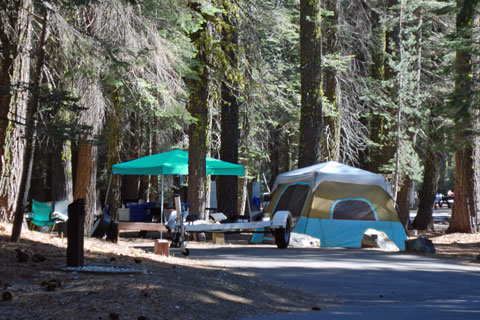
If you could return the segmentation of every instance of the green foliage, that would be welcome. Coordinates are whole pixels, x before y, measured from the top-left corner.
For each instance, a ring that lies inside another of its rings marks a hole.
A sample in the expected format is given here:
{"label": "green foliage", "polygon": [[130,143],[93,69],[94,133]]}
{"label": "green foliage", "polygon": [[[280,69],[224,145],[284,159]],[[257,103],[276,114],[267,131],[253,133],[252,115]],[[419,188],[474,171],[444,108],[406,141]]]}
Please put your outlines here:
{"label": "green foliage", "polygon": [[[399,31],[399,23],[402,22],[402,29],[400,34],[390,41],[391,51],[385,55],[386,68],[389,72],[386,77],[369,79],[369,89],[364,97],[366,103],[371,110],[366,120],[381,119],[382,127],[378,132],[376,145],[373,149],[385,150],[385,146],[395,145],[397,133],[397,126],[400,125],[400,145],[394,147],[399,151],[401,175],[409,175],[413,180],[421,181],[422,164],[421,159],[423,155],[422,142],[430,136],[432,131],[445,130],[449,125],[449,117],[445,110],[447,96],[452,86],[452,75],[444,70],[452,63],[452,53],[444,46],[448,35],[447,31],[452,22],[451,16],[439,16],[438,12],[447,12],[452,3],[440,1],[403,1],[400,7],[400,2],[385,13],[385,31],[391,34]],[[395,163],[394,158],[396,154],[392,153],[388,160],[381,165],[381,171],[387,174],[394,172]],[[397,108],[401,108],[401,124],[397,123]],[[446,141],[437,141],[444,149]],[[400,10],[402,10],[402,21],[400,21]],[[384,157],[386,151],[380,151]]]}
{"label": "green foliage", "polygon": [[[106,114],[116,113],[119,117],[124,152],[127,156],[135,150],[142,155],[150,152],[149,142],[153,134],[160,139],[159,150],[186,145],[186,127],[197,120],[187,110],[189,83],[200,80],[203,70],[208,71],[209,108],[212,121],[211,153],[218,154],[220,129],[221,83],[229,83],[240,103],[241,160],[253,175],[276,170],[284,171],[294,168],[298,157],[299,121],[300,116],[299,1],[254,0],[182,0],[102,1],[70,0],[46,2],[53,7],[50,23],[51,35],[48,41],[45,80],[50,85],[42,90],[40,133],[59,141],[74,138],[94,128],[75,124],[87,104],[84,100],[89,82],[99,85],[98,100],[106,107]],[[420,182],[424,147],[433,131],[439,138],[434,147],[451,153],[455,146],[451,144],[455,125],[464,127],[472,137],[472,127],[467,124],[477,107],[477,92],[466,84],[453,94],[455,51],[469,49],[472,55],[480,55],[480,46],[476,40],[462,37],[464,33],[479,34],[478,30],[465,28],[455,33],[455,2],[435,0],[404,0],[389,8],[384,1],[356,1],[338,0],[332,2],[336,11],[327,10],[325,0],[321,10],[325,29],[336,37],[336,49],[322,56],[322,67],[333,74],[336,85],[335,102],[322,97],[324,116],[339,119],[341,126],[342,161],[352,163],[393,176],[397,148],[400,159],[401,174]],[[239,39],[224,39],[225,34],[237,34]],[[338,25],[328,22],[337,13]],[[275,168],[269,166],[275,157],[279,158]],[[206,61],[195,59],[200,55],[206,55]],[[401,123],[396,117],[400,107]],[[399,134],[400,144],[395,143]]]}
{"label": "green foliage", "polygon": [[[254,10],[245,15],[245,20],[240,28],[241,32],[240,38],[245,45],[245,55],[249,59],[243,63],[250,67],[246,71],[247,86],[244,91],[245,98],[244,109],[244,114],[247,118],[244,122],[242,140],[242,155],[251,167],[250,172],[255,172],[259,174],[267,169],[271,150],[270,143],[274,144],[276,148],[281,149],[281,145],[274,142],[275,131],[280,128],[283,133],[283,139],[288,139],[291,143],[289,152],[295,156],[298,132],[300,103],[299,44],[299,12],[293,2],[287,1],[281,4],[276,1],[257,1]],[[283,157],[289,156],[285,152],[280,150]],[[286,170],[291,168],[282,168]]]}

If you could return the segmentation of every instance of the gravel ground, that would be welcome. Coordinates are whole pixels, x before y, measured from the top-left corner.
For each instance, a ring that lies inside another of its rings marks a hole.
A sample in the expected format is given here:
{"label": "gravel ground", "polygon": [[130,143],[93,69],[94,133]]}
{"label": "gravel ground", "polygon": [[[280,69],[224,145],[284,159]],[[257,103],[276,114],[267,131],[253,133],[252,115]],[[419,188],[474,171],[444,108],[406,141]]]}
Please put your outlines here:
{"label": "gravel ground", "polygon": [[[20,243],[15,244],[8,241],[11,233],[11,224],[0,223],[0,288],[2,295],[0,302],[0,319],[198,319],[235,319],[286,312],[320,310],[343,303],[334,297],[313,295],[291,288],[285,288],[283,284],[268,282],[252,274],[225,266],[211,265],[200,260],[161,256],[153,253],[154,240],[134,237],[137,233],[123,234],[117,244],[97,239],[86,238],[84,248],[85,266],[107,266],[109,270],[124,271],[111,273],[67,271],[62,270],[66,265],[66,255],[67,239],[60,238],[55,234],[36,232],[23,229]],[[466,264],[480,264],[480,234],[446,234],[442,231],[432,232],[419,232],[410,238],[421,236],[431,239],[436,249],[434,256]],[[226,246],[245,245],[245,238],[236,236],[230,239]],[[217,246],[210,243],[202,243],[201,246]],[[178,254],[178,250],[170,252]]]}
{"label": "gravel ground", "polygon": [[11,232],[11,224],[0,223],[0,288],[2,295],[0,302],[0,319],[180,319],[235,319],[281,312],[320,310],[341,303],[333,298],[309,294],[274,283],[265,281],[252,274],[225,267],[214,266],[194,259],[180,259],[173,256],[165,257],[153,253],[153,239],[121,238],[117,244],[97,239],[86,238],[84,246],[85,266],[129,267],[132,272],[112,273],[93,273],[61,270],[66,264],[66,253],[67,239],[61,239],[57,235],[30,231],[23,228],[20,244],[8,242]]}

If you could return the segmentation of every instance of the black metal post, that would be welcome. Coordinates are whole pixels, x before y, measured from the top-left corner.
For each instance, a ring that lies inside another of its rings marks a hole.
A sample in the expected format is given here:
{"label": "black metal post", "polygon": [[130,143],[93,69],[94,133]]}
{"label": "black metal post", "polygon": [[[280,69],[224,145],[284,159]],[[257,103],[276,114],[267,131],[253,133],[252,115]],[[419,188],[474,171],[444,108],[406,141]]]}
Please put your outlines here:
{"label": "black metal post", "polygon": [[68,206],[67,236],[68,240],[67,249],[67,267],[82,267],[84,263],[84,232],[85,210],[85,204],[86,204],[84,199],[78,199]]}

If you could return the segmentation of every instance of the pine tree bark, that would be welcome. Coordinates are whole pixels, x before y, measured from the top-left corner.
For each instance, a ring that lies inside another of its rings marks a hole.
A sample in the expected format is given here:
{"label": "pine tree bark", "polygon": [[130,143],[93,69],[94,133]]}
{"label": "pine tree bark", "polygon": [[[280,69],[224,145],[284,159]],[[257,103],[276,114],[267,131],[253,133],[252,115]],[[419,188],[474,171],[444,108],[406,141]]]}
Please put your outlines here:
{"label": "pine tree bark", "polygon": [[84,230],[88,235],[98,212],[97,207],[97,195],[96,191],[97,175],[98,147],[94,144],[94,140],[98,135],[103,125],[106,109],[104,98],[100,85],[96,79],[81,79],[83,84],[80,85],[81,101],[85,109],[80,112],[78,119],[79,124],[91,127],[91,131],[82,136],[80,140],[77,156],[78,159],[76,169],[74,192],[74,200],[82,198],[86,201],[86,205],[85,210],[86,212]]}
{"label": "pine tree bark", "polygon": [[477,231],[476,218],[473,190],[473,179],[474,175],[473,166],[473,158],[472,139],[469,130],[473,128],[471,103],[472,104],[474,84],[471,75],[473,71],[472,58],[472,49],[470,43],[473,36],[472,26],[475,16],[475,11],[478,5],[479,1],[457,0],[457,12],[456,23],[458,38],[466,42],[456,51],[455,68],[455,82],[454,95],[452,106],[456,108],[455,125],[455,145],[461,147],[455,153],[455,182],[454,206],[449,227],[446,232],[452,233],[456,232],[473,233]]}
{"label": "pine tree bark", "polygon": [[[25,142],[26,126],[25,119],[27,119],[29,94],[28,85],[30,81],[30,76],[32,32],[32,21],[33,4],[31,0],[18,1],[16,24],[14,32],[17,40],[15,53],[17,53],[13,61],[10,81],[11,95],[7,101],[9,102],[8,106],[2,105],[2,110],[5,106],[8,111],[8,124],[5,132],[4,147],[4,151],[2,155],[2,174],[0,180],[0,216],[2,220],[12,221],[14,212],[18,210],[19,202],[19,198],[23,199],[23,192],[20,188],[25,161]],[[20,234],[21,226],[21,221],[17,221],[15,229],[11,232]]]}
{"label": "pine tree bark", "polygon": [[[323,124],[325,137],[322,142],[323,147],[322,149],[328,160],[340,161],[340,138],[341,133],[340,122],[340,116],[341,96],[340,87],[337,81],[337,74],[335,66],[329,66],[323,69],[325,82],[325,96],[329,102],[328,106],[323,106],[323,110],[324,115]],[[334,14],[324,18],[324,49],[322,50],[325,55],[334,54],[338,53],[337,42],[338,15],[337,0],[326,0],[326,9]]]}
{"label": "pine tree bark", "polygon": [[322,21],[321,12],[321,0],[300,0],[300,44],[301,90],[301,105],[300,128],[299,155],[298,167],[300,168],[316,164],[322,160],[321,144],[323,139],[322,106],[322,33],[321,25]]}
{"label": "pine tree bark", "polygon": [[269,160],[270,160],[268,164],[270,169],[271,175],[270,179],[267,184],[272,187],[278,175],[281,171],[281,157],[280,148],[277,147],[281,144],[281,129],[277,126],[270,130],[271,134],[271,138],[269,140]]}
{"label": "pine tree bark", "polygon": [[51,200],[64,200],[73,201],[72,167],[71,161],[72,159],[72,155],[69,141],[62,143],[54,143],[50,157],[51,164],[49,174],[52,177],[51,182]]}
{"label": "pine tree bark", "polygon": [[[140,150],[141,145],[139,140],[140,132],[139,120],[137,115],[133,110],[129,115],[130,132],[129,143],[129,152],[127,161],[138,159],[141,155]],[[133,200],[137,201],[140,196],[139,192],[140,184],[140,176],[136,175],[126,175],[121,177],[122,181],[121,185],[122,195],[123,200]]]}
{"label": "pine tree bark", "polygon": [[[389,130],[395,130],[398,128],[388,128],[388,121],[385,116],[379,116],[378,123],[380,127],[378,136],[374,138],[373,142],[380,144],[379,157],[380,162],[374,165],[376,168],[380,168],[384,165],[388,164],[395,156],[396,148],[396,141],[393,140],[387,141]],[[387,29],[385,33],[385,52],[386,56],[391,56],[398,63],[399,58],[400,34],[400,24],[395,24],[391,29]],[[397,76],[397,72],[391,65],[391,61],[387,57],[383,62],[384,75],[383,80],[394,80]],[[400,10],[395,8],[399,7],[399,0],[388,0],[386,8],[387,12],[391,10]],[[393,86],[390,91],[389,94],[393,102],[398,96],[399,92],[398,87]],[[397,110],[391,110],[391,117],[397,117]],[[395,15],[400,14],[399,12],[394,12]],[[395,193],[393,198],[396,198]]]}
{"label": "pine tree bark", "polygon": [[[473,141],[473,152],[474,180],[474,194],[475,218],[475,222],[478,229],[480,222],[480,133],[480,108],[476,108],[474,111],[474,131],[475,133]],[[476,84],[474,88],[475,92],[480,92],[480,55],[474,55],[472,60],[473,64],[473,76],[476,80]],[[477,11],[474,21],[474,27],[478,29],[480,26],[480,15]],[[476,32],[478,33],[474,33],[473,38],[474,43],[480,43],[480,33]],[[477,96],[474,101],[474,104],[478,106],[480,105],[480,97]]]}
{"label": "pine tree bark", "polygon": [[207,152],[207,131],[208,111],[207,107],[208,103],[208,78],[207,71],[205,70],[199,76],[198,81],[195,86],[195,92],[190,93],[189,104],[189,113],[197,120],[189,126],[189,156],[188,165],[189,169],[188,182],[188,197],[190,204],[190,215],[197,216],[204,219],[206,206],[206,164],[205,160]]}
{"label": "pine tree bark", "polygon": [[433,209],[439,181],[441,171],[442,153],[434,148],[433,141],[428,143],[425,158],[423,177],[423,181],[419,196],[419,202],[417,214],[412,224],[413,229],[422,230],[433,230]]}
{"label": "pine tree bark", "polygon": [[[188,110],[195,121],[189,125],[188,133],[189,139],[189,155],[188,166],[189,170],[188,181],[188,197],[190,205],[190,215],[204,218],[206,206],[206,159],[207,154],[208,111],[209,106],[208,93],[209,76],[207,67],[208,59],[206,51],[204,47],[203,38],[208,31],[206,22],[198,30],[190,35],[191,42],[197,46],[197,53],[196,57],[197,63],[194,68],[197,78],[190,81],[190,92]],[[201,14],[200,6],[196,2],[190,4],[193,10]]]}
{"label": "pine tree bark", "polygon": [[85,199],[86,203],[85,231],[88,235],[92,227],[97,209],[96,185],[97,165],[97,147],[88,142],[85,135],[79,145],[78,158],[79,165],[77,167],[76,177],[74,189],[74,201],[81,198]]}
{"label": "pine tree bark", "polygon": [[[152,175],[154,176],[150,176],[150,182],[149,180],[150,187],[149,200],[150,202],[154,202],[158,200],[160,201],[160,197],[158,193],[159,189],[159,184],[158,179],[160,178],[156,175]],[[158,139],[158,135],[157,133],[159,128],[158,123],[158,118],[154,116],[153,122],[153,126],[154,130],[151,133],[151,154],[157,154],[159,151]],[[163,202],[161,205],[163,206]]]}
{"label": "pine tree bark", "polygon": [[[11,241],[18,242],[20,239],[21,230],[29,192],[33,165],[36,136],[36,116],[39,102],[41,78],[41,71],[44,65],[45,51],[44,47],[46,43],[48,14],[47,10],[42,6],[39,7],[43,10],[42,28],[36,53],[37,59],[32,83],[33,83],[29,100],[27,104],[27,110],[25,120],[25,134],[24,138],[23,163],[23,167],[20,173],[20,180],[18,190],[17,201],[14,214],[14,219],[12,229]],[[30,14],[33,10],[33,3],[26,4],[25,10]]]}
{"label": "pine tree bark", "polygon": [[[233,80],[235,75],[227,76],[222,80],[221,91],[222,102],[221,111],[221,138],[220,159],[232,163],[238,163],[238,153],[240,132],[239,131],[239,105],[237,97],[238,93],[235,82]],[[238,180],[237,176],[217,176],[216,181],[217,206],[218,212],[223,212],[232,222],[238,219],[237,205],[238,199]],[[229,67],[233,71],[226,71],[233,73],[238,71],[237,67],[238,61],[235,50],[238,48],[238,33],[235,26],[234,13],[230,10],[228,4],[224,7],[227,13],[222,16],[227,26],[223,28],[222,39],[223,43],[222,50],[228,58]]]}
{"label": "pine tree bark", "polygon": [[397,208],[398,206],[400,220],[405,230],[408,230],[410,222],[409,211],[409,197],[411,186],[411,179],[407,176],[406,175],[402,183],[402,186],[398,194],[397,201]]}
{"label": "pine tree bark", "polygon": [[120,183],[122,178],[118,175],[112,175],[112,169],[113,165],[121,162],[120,156],[121,146],[121,139],[122,135],[120,130],[121,124],[121,120],[119,112],[121,109],[121,102],[119,98],[119,93],[112,87],[111,99],[113,103],[113,106],[110,110],[108,120],[108,144],[107,167],[108,169],[107,180],[110,185],[110,190],[106,190],[110,197],[104,201],[110,206],[109,215],[114,219],[118,219],[118,208],[121,204]]}
{"label": "pine tree bark", "polygon": [[[378,7],[374,9],[369,6],[373,6],[371,2],[368,2],[367,8],[370,12],[371,30],[369,41],[371,45],[370,55],[371,57],[371,62],[369,72],[371,78],[379,82],[384,79],[385,74],[384,73],[386,37],[386,28],[384,23],[381,18]],[[382,117],[372,108],[369,108],[368,113],[368,117],[364,120],[364,124],[369,128],[369,139],[372,143],[363,151],[360,157],[360,167],[369,171],[379,173],[382,161],[382,154],[379,145],[381,145],[381,137],[385,135]],[[375,4],[378,2],[372,2]]]}
{"label": "pine tree bark", "polygon": [[[21,44],[17,39],[15,32],[18,20],[18,18],[22,18],[24,16],[18,14],[22,4],[22,1],[2,1],[0,4],[0,36],[2,55],[0,81],[0,157],[3,157],[4,153],[4,147],[7,127],[9,122],[8,118],[10,103],[12,96],[12,77],[13,65],[19,49],[22,48],[17,46]],[[7,220],[7,217],[3,211],[0,216],[0,220]],[[0,172],[2,172],[3,165],[3,161],[0,161]]]}

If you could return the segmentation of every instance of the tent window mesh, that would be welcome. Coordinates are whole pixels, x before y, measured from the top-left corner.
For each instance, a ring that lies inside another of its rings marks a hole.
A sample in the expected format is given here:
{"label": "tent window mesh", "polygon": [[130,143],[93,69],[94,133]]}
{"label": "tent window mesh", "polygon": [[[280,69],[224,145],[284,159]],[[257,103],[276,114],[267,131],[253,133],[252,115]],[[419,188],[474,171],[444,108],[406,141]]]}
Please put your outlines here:
{"label": "tent window mesh", "polygon": [[375,215],[370,206],[367,202],[360,200],[344,200],[338,202],[334,205],[334,209],[332,218],[339,220],[360,220],[375,221]]}
{"label": "tent window mesh", "polygon": [[300,216],[306,200],[310,189],[310,185],[298,184],[294,184],[296,185],[291,185],[287,187],[281,196],[275,208],[274,212],[288,210],[292,215],[292,217],[298,217]]}

